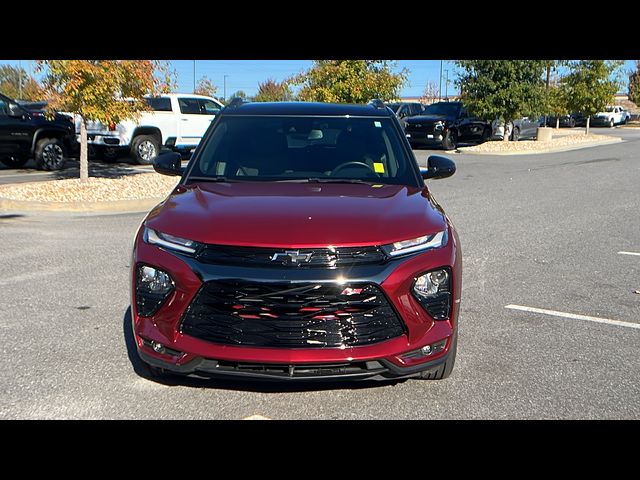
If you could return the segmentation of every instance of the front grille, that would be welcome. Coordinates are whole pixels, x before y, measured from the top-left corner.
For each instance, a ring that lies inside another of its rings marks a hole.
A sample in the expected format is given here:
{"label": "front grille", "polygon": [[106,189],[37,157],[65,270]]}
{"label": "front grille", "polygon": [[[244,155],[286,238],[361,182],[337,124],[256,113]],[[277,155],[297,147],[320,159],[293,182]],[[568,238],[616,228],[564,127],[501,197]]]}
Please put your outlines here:
{"label": "front grille", "polygon": [[373,284],[315,284],[253,283],[236,280],[205,282],[186,311],[181,327],[181,332],[194,337],[219,344],[286,348],[339,347],[367,345],[400,336],[404,333],[402,323],[380,289]]}
{"label": "front grille", "polygon": [[288,250],[271,248],[243,247],[219,245],[205,245],[197,252],[196,259],[204,263],[260,267],[288,267],[307,268],[320,267],[324,268],[349,266],[369,264],[383,264],[387,258],[380,248],[374,246],[366,247],[347,247]]}
{"label": "front grille", "polygon": [[430,134],[434,133],[434,124],[407,124],[405,131],[410,132],[417,132],[421,133]]}
{"label": "front grille", "polygon": [[225,373],[248,374],[256,374],[273,377],[294,378],[308,378],[332,376],[369,376],[387,371],[378,361],[325,364],[300,364],[296,365],[274,364],[265,364],[225,361],[205,360],[198,369],[206,373]]}

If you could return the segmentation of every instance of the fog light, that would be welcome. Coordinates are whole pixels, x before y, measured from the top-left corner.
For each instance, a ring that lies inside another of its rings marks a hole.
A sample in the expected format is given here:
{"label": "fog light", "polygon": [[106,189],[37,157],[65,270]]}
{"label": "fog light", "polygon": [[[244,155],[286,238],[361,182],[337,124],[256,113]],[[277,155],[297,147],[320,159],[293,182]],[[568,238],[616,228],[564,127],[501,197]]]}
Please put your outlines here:
{"label": "fog light", "polygon": [[448,269],[444,268],[428,272],[417,277],[412,289],[415,296],[432,318],[436,320],[445,320],[449,318],[451,303],[450,273]]}
{"label": "fog light", "polygon": [[442,351],[446,347],[447,339],[445,339],[425,346],[420,349],[409,352],[401,356],[402,359],[407,360],[414,360],[432,356]]}
{"label": "fog light", "polygon": [[145,265],[140,265],[137,270],[136,281],[136,303],[139,314],[143,316],[150,316],[154,314],[173,290],[174,288],[174,283],[169,274],[159,269]]}
{"label": "fog light", "polygon": [[158,342],[153,341],[151,342],[152,348],[153,350],[158,353],[164,353],[165,349],[163,345]]}

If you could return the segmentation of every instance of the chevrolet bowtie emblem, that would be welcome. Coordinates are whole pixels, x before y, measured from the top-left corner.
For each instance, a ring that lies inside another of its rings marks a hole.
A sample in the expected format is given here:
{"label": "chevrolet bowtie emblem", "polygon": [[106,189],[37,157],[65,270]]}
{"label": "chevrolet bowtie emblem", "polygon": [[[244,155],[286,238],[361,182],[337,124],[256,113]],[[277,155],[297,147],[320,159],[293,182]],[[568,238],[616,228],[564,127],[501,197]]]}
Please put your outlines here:
{"label": "chevrolet bowtie emblem", "polygon": [[271,261],[280,261],[284,263],[304,263],[309,261],[313,253],[302,253],[302,254],[298,251],[286,251],[276,253],[271,257]]}

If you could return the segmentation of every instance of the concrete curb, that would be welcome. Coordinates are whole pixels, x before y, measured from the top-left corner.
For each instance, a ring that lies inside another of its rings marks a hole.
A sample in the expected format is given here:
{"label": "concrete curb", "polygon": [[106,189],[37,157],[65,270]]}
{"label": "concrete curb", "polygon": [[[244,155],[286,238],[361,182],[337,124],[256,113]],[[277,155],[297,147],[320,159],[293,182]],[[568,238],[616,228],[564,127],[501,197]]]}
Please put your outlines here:
{"label": "concrete curb", "polygon": [[134,200],[127,200],[96,202],[54,202],[34,201],[16,200],[0,197],[0,211],[16,211],[55,212],[86,213],[109,212],[128,213],[148,211],[162,201],[164,198],[153,198]]}
{"label": "concrete curb", "polygon": [[480,152],[476,151],[465,151],[461,149],[456,150],[456,154],[473,155],[496,155],[500,156],[523,155],[530,155],[562,152],[606,145],[622,142],[624,140],[618,137],[614,139],[595,142],[587,142],[579,144],[532,151],[514,151],[510,152],[498,151],[484,151]]}

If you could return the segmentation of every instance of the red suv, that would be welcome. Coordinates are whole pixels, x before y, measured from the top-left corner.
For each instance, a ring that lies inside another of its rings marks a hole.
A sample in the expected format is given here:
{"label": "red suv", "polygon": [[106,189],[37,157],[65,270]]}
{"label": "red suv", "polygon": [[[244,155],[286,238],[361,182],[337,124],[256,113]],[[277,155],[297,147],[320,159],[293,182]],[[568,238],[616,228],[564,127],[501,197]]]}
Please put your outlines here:
{"label": "red suv", "polygon": [[140,357],[156,375],[167,372],[199,376],[219,376],[283,380],[424,378],[441,380],[451,373],[456,355],[457,323],[461,292],[461,249],[455,229],[424,184],[424,179],[448,177],[455,172],[455,163],[444,157],[430,156],[427,169],[420,170],[398,121],[393,112],[377,99],[366,106],[312,103],[231,103],[215,118],[185,169],[181,165],[179,153],[163,153],[153,163],[157,173],[182,176],[179,183],[169,196],[146,216],[135,238],[131,276],[133,330]]}

